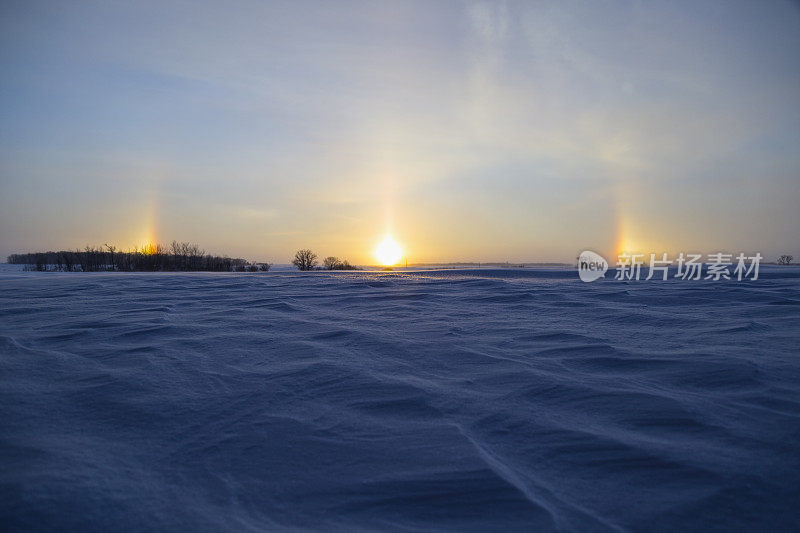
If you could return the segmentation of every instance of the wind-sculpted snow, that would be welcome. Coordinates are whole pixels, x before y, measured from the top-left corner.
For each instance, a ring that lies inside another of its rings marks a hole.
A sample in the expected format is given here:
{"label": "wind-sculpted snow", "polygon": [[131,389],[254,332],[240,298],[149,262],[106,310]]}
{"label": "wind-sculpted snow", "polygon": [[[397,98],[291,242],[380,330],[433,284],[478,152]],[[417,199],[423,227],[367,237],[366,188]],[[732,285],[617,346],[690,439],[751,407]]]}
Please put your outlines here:
{"label": "wind-sculpted snow", "polygon": [[790,530],[800,521],[800,271],[765,267],[755,282],[583,282],[567,270],[224,274],[97,274],[8,272],[0,275],[0,530],[129,530],[541,531],[546,530]]}

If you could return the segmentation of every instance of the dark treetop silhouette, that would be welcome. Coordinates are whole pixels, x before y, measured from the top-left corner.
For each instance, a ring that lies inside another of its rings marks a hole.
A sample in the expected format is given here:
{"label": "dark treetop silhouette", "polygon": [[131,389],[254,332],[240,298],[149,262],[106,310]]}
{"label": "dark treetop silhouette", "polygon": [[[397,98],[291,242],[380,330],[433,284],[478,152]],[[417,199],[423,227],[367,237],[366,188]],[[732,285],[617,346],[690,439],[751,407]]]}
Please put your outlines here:
{"label": "dark treetop silhouette", "polygon": [[146,246],[141,249],[136,248],[132,251],[121,252],[115,246],[95,247],[88,246],[82,251],[39,252],[9,255],[7,261],[11,264],[19,264],[36,265],[36,270],[75,271],[239,271],[268,271],[271,265],[264,263],[258,264],[249,262],[243,259],[207,254],[195,244],[173,241],[169,247],[159,244]]}

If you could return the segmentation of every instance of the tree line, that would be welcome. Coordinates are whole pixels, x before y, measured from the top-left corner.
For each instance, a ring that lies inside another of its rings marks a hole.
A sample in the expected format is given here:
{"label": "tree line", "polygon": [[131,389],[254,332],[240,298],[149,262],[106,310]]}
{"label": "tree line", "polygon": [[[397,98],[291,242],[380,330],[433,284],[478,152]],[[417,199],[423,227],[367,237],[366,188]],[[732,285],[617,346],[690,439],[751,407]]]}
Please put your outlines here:
{"label": "tree line", "polygon": [[[110,271],[136,272],[143,271],[205,271],[228,272],[265,272],[270,270],[271,265],[267,263],[252,263],[244,259],[208,254],[196,244],[174,241],[168,246],[157,244],[123,251],[112,245],[96,246],[87,246],[82,250],[37,252],[12,254],[7,257],[7,263],[28,265],[40,271],[87,272]],[[361,270],[346,259],[330,256],[323,259],[322,266],[318,266],[317,254],[308,249],[301,249],[296,252],[292,264],[302,271],[319,270]]]}
{"label": "tree line", "polygon": [[81,271],[86,272],[109,271],[173,271],[260,272],[268,271],[271,265],[264,263],[252,263],[243,259],[208,254],[196,244],[173,241],[168,247],[160,244],[146,246],[128,251],[122,251],[111,245],[100,247],[87,245],[84,250],[14,254],[8,256],[7,262],[11,264],[22,264],[34,266],[38,271]]}
{"label": "tree line", "polygon": [[317,269],[330,270],[360,270],[359,268],[350,264],[347,259],[341,260],[334,256],[326,257],[323,261],[323,266],[320,268],[317,267],[317,255],[309,249],[302,249],[297,251],[291,263],[301,271],[308,271]]}

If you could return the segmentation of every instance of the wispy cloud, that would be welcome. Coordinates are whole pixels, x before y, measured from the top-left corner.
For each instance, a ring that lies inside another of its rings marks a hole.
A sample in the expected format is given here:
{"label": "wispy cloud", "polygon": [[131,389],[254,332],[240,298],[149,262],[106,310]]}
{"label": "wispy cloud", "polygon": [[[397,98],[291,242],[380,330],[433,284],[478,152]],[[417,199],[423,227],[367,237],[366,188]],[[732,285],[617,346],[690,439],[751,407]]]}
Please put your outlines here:
{"label": "wispy cloud", "polygon": [[[373,241],[390,228],[422,259],[552,259],[570,259],[578,247],[614,239],[615,220],[623,215],[635,221],[643,238],[676,247],[690,238],[705,246],[719,246],[720,232],[696,239],[698,225],[720,224],[731,246],[783,249],[792,238],[770,231],[772,217],[781,217],[781,227],[800,229],[796,180],[800,166],[792,141],[800,131],[798,10],[792,5],[605,3],[536,3],[510,2],[293,4],[241,2],[225,8],[213,3],[37,5],[4,7],[2,91],[8,96],[0,138],[3,194],[0,218],[6,228],[0,246],[5,254],[47,234],[65,245],[84,244],[87,239],[115,240],[137,216],[125,203],[151,194],[153,176],[158,175],[160,229],[169,238],[202,240],[205,247],[277,261],[302,242],[358,261],[368,260]],[[83,215],[55,223],[58,199],[48,194],[68,184]],[[114,209],[127,214],[116,224],[86,234],[91,220]]]}

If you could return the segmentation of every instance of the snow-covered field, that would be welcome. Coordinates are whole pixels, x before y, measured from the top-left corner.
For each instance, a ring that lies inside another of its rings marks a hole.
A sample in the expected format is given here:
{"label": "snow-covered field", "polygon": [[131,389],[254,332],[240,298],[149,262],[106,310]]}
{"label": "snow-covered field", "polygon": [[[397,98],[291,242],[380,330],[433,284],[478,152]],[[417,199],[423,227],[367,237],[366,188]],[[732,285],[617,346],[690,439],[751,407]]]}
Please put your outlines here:
{"label": "snow-covered field", "polygon": [[0,522],[2,529],[117,530],[450,530],[454,531],[792,529],[800,520],[800,269],[765,267],[756,282],[580,282],[575,271],[542,269],[399,272],[220,274],[36,273],[5,267],[0,275]]}

